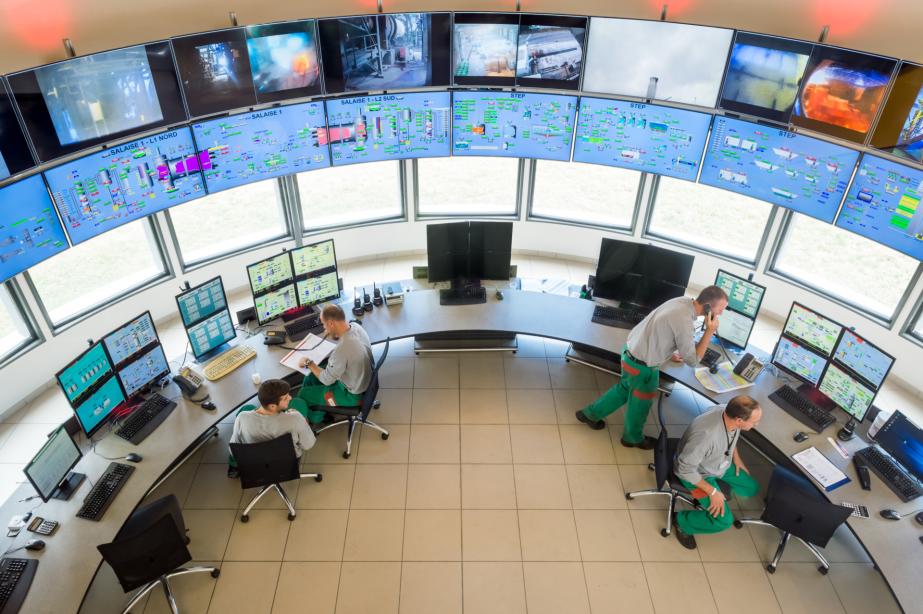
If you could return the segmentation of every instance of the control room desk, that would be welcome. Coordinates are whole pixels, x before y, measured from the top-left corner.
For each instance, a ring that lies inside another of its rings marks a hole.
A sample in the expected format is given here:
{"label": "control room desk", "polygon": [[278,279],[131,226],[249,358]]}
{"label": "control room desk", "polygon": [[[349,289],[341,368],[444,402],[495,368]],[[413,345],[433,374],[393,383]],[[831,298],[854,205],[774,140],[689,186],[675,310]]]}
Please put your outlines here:
{"label": "control room desk", "polygon": [[[111,541],[132,511],[166,472],[212,427],[256,393],[250,374],[259,373],[264,380],[290,373],[278,363],[286,350],[262,345],[261,335],[242,341],[258,350],[257,357],[220,381],[206,384],[218,411],[207,411],[179,397],[177,409],[138,447],[109,434],[96,445],[99,454],[113,458],[134,450],[144,456],[99,523],[73,517],[90,487],[86,481],[70,501],[52,501],[37,508],[34,513],[62,522],[57,534],[47,539],[48,547],[42,552],[19,551],[15,556],[38,557],[41,561],[22,611],[36,613],[76,612],[102,561],[95,545]],[[533,335],[573,342],[616,353],[623,345],[629,331],[591,323],[593,303],[569,297],[504,289],[505,299],[499,300],[489,291],[487,304],[444,307],[439,306],[437,290],[409,292],[403,305],[377,308],[362,320],[373,343],[433,332],[489,331]],[[923,531],[910,520],[892,522],[877,517],[878,508],[899,506],[896,497],[873,475],[873,491],[861,491],[850,466],[846,471],[855,481],[834,491],[832,500],[848,500],[868,506],[873,517],[866,519],[851,519],[847,522],[881,570],[905,612],[917,611],[923,597],[923,550],[917,538]],[[765,410],[758,432],[786,457],[799,449],[790,436],[803,426],[774,405],[767,397],[780,383],[765,370],[756,386],[745,391],[759,399]],[[663,373],[719,403],[732,395],[715,395],[700,386],[689,367],[666,365]],[[74,468],[95,481],[110,462],[91,452]],[[845,465],[822,438],[813,442],[835,463]],[[180,395],[172,382],[162,393],[172,398]],[[857,439],[848,446],[855,449],[863,444]],[[17,545],[27,538],[20,534]]]}

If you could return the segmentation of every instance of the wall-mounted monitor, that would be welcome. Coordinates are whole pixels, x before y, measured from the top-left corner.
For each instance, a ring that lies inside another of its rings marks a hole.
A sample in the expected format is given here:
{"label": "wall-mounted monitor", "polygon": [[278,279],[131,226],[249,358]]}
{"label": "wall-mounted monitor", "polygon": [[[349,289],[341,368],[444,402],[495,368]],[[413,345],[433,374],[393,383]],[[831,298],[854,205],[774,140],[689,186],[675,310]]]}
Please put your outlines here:
{"label": "wall-mounted monitor", "polygon": [[769,202],[830,223],[834,220],[859,156],[858,152],[839,145],[769,126],[718,116],[715,120],[698,182]]}
{"label": "wall-mounted monitor", "polygon": [[822,315],[795,302],[791,308],[783,330],[783,335],[799,341],[805,344],[814,351],[825,357],[829,357],[833,351],[843,327],[834,321]]}
{"label": "wall-mounted monitor", "polygon": [[328,93],[409,89],[432,86],[445,86],[450,84],[449,71],[451,17],[450,13],[396,13],[320,20],[318,26],[322,52],[325,88]]}
{"label": "wall-mounted monitor", "polygon": [[923,66],[902,61],[895,82],[886,101],[870,142],[873,147],[890,152],[895,155],[905,157],[918,163],[923,163]]}
{"label": "wall-mounted monitor", "polygon": [[667,22],[591,17],[583,85],[584,91],[653,99],[711,107],[715,106],[721,84],[734,31],[728,29],[690,25]]}
{"label": "wall-mounted monitor", "polygon": [[764,118],[782,123],[788,123],[814,44],[809,42],[745,32],[736,32],[722,91],[719,106],[728,110]]}
{"label": "wall-mounted monitor", "polygon": [[711,116],[707,114],[650,104],[597,98],[581,97],[577,125],[573,157],[573,161],[621,167],[694,181],[698,173],[702,153],[706,143]]}
{"label": "wall-mounted monitor", "polygon": [[450,156],[451,95],[447,92],[427,92],[422,93],[400,93],[361,97],[333,99],[326,102],[327,126],[319,130],[319,143],[330,145],[333,166],[365,162],[410,158]]}
{"label": "wall-mounted monitor", "polygon": [[325,142],[326,126],[323,102],[309,102],[230,116],[192,124],[193,133],[202,163],[206,185],[211,193],[266,179],[329,167],[330,163],[328,147]]}
{"label": "wall-mounted monitor", "polygon": [[28,145],[21,126],[13,107],[12,101],[6,91],[4,83],[0,80],[0,181],[27,170],[36,165]]}
{"label": "wall-mounted monitor", "polygon": [[257,103],[247,42],[246,30],[242,27],[173,38],[172,42],[180,79],[190,117],[198,117],[251,106]]}
{"label": "wall-mounted monitor", "polygon": [[78,244],[102,233],[156,212],[202,196],[205,192],[202,170],[207,167],[207,158],[200,158],[195,149],[189,129],[184,127],[107,149],[48,170],[44,173],[54,200],[72,244]]}
{"label": "wall-mounted monitor", "polygon": [[516,82],[520,15],[507,13],[455,13],[452,36],[453,80],[456,85],[476,85],[513,86]]}
{"label": "wall-mounted monitor", "polygon": [[68,248],[67,239],[41,175],[35,175],[0,188],[0,283],[38,263]]}
{"label": "wall-mounted monitor", "polygon": [[516,77],[518,86],[577,90],[584,56],[587,17],[523,14],[520,19],[518,42]]}
{"label": "wall-mounted monitor", "polygon": [[186,120],[169,41],[162,41],[67,60],[10,75],[8,80],[39,159],[46,161],[96,145],[113,142],[142,130],[151,130]]}
{"label": "wall-mounted monitor", "polygon": [[250,64],[253,84],[258,102],[264,103],[319,95],[323,93],[320,58],[318,50],[315,19],[250,26],[246,28],[246,41]]}
{"label": "wall-mounted monitor", "polygon": [[923,170],[907,166],[878,157],[866,154],[862,158],[836,222],[837,226],[856,233],[915,258],[923,261],[923,187]]}
{"label": "wall-mounted monitor", "polygon": [[816,44],[802,79],[802,86],[793,109],[791,121],[795,125],[859,143],[863,142],[881,105],[896,64],[894,59]]}
{"label": "wall-mounted monitor", "polygon": [[577,103],[577,97],[558,95],[510,92],[477,91],[473,92],[454,92],[453,100],[452,154],[458,156],[497,156],[568,161],[570,157]]}

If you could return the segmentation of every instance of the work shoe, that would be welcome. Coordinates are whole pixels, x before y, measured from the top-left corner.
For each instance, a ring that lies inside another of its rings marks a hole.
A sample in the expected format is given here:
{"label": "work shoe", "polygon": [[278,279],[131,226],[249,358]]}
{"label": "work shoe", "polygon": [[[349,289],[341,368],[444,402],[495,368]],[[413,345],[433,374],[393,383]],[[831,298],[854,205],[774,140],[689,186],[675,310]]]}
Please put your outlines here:
{"label": "work shoe", "polygon": [[657,439],[649,436],[644,436],[641,442],[635,443],[628,442],[623,439],[619,439],[622,446],[631,448],[634,447],[644,450],[650,450],[655,448],[656,446]]}
{"label": "work shoe", "polygon": [[679,527],[677,523],[677,516],[675,512],[671,515],[672,521],[672,529],[681,545],[686,548],[692,550],[697,549],[697,544],[694,536],[683,532]]}
{"label": "work shoe", "polygon": [[237,479],[240,477],[239,470],[235,467],[233,467],[229,466],[227,472],[227,477],[233,479]]}
{"label": "work shoe", "polygon": [[591,429],[596,430],[601,430],[605,428],[606,424],[603,420],[593,421],[588,418],[583,412],[582,410],[578,410],[575,414],[576,418],[580,421],[588,425]]}

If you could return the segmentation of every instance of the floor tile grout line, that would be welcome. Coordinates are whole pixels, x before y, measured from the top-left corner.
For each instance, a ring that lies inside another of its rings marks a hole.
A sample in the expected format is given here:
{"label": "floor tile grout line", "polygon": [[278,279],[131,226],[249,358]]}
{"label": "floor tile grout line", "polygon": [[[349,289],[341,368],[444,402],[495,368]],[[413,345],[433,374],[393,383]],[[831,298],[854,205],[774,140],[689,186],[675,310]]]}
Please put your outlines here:
{"label": "floor tile grout line", "polygon": [[[352,518],[353,491],[356,481],[357,467],[355,463],[347,463],[346,465],[352,465],[352,480],[350,484],[346,528],[344,532],[344,538],[341,550],[341,559],[338,573],[336,595],[334,601],[334,613],[339,605],[340,591],[340,586],[342,585],[346,546],[348,538],[350,525]],[[361,443],[361,433],[360,435],[360,445]]]}

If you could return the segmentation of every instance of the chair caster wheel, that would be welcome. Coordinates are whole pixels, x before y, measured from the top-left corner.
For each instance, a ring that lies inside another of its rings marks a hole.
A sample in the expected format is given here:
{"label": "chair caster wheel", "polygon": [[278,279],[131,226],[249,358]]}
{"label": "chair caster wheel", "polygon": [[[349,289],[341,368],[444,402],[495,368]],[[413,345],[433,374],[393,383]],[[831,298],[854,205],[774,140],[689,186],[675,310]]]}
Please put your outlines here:
{"label": "chair caster wheel", "polygon": [[319,474],[314,478],[315,482],[322,482],[323,478],[323,474]]}
{"label": "chair caster wheel", "polygon": [[772,565],[767,565],[766,567],[766,571],[771,574],[774,574],[776,570],[776,567]]}
{"label": "chair caster wheel", "polygon": [[381,404],[380,400],[375,400],[372,405],[373,409],[380,409],[381,405]]}
{"label": "chair caster wheel", "polygon": [[819,566],[817,571],[823,575],[827,575],[829,570],[829,568],[823,566]]}
{"label": "chair caster wheel", "polygon": [[656,471],[654,463],[649,463],[648,465],[648,469],[652,471]]}
{"label": "chair caster wheel", "polygon": [[216,568],[209,574],[214,578],[218,578],[220,574],[220,569]]}
{"label": "chair caster wheel", "polygon": [[296,517],[296,515],[291,513],[287,515],[287,519],[290,521],[293,521]]}
{"label": "chair caster wheel", "polygon": [[663,538],[664,537],[668,537],[670,535],[670,531],[669,533],[666,528],[662,528],[660,532]]}
{"label": "chair caster wheel", "polygon": [[349,452],[345,452],[345,451],[342,453],[342,457],[345,459],[349,459],[351,455],[351,453]]}
{"label": "chair caster wheel", "polygon": [[630,501],[634,499],[634,498],[631,493],[625,493],[625,499]]}
{"label": "chair caster wheel", "polygon": [[244,514],[240,516],[240,521],[243,523],[247,523],[249,520],[249,516]]}
{"label": "chair caster wheel", "polygon": [[733,522],[734,527],[738,529],[739,529],[743,528],[743,524],[740,520],[736,520],[736,518]]}
{"label": "chair caster wheel", "polygon": [[381,439],[384,440],[388,440],[389,436],[389,433],[382,433],[381,435]]}

